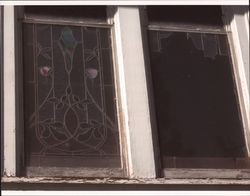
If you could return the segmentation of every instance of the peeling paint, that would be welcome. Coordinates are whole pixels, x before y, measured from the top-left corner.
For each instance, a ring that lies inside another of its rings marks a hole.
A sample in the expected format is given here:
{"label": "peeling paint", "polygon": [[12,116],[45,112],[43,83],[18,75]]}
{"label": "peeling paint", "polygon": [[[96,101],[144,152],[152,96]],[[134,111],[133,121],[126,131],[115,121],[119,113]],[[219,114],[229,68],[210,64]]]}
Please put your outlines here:
{"label": "peeling paint", "polygon": [[2,183],[52,183],[65,184],[63,183],[70,184],[115,184],[117,185],[128,184],[126,185],[133,184],[143,185],[148,184],[154,185],[167,184],[174,184],[179,185],[177,184],[183,185],[184,184],[207,185],[211,184],[211,185],[215,184],[226,185],[249,185],[250,183],[250,179],[166,179],[162,178],[156,179],[122,179],[100,178],[93,179],[79,178],[46,178],[48,177],[40,178],[31,178],[19,177],[21,178],[15,177],[3,177],[2,179]]}

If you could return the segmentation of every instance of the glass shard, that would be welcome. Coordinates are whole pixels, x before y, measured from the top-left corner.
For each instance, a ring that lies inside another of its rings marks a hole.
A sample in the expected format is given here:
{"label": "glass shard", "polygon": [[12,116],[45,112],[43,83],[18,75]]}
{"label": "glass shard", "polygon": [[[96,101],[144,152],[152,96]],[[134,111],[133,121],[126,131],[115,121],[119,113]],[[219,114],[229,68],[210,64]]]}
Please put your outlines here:
{"label": "glass shard", "polygon": [[202,39],[201,34],[197,33],[187,33],[187,38],[192,40],[192,42],[197,50],[204,50],[202,42]]}
{"label": "glass shard", "polygon": [[202,39],[204,50],[204,56],[210,58],[215,59],[215,57],[218,53],[218,47],[217,42],[216,35],[210,34],[202,34]]}

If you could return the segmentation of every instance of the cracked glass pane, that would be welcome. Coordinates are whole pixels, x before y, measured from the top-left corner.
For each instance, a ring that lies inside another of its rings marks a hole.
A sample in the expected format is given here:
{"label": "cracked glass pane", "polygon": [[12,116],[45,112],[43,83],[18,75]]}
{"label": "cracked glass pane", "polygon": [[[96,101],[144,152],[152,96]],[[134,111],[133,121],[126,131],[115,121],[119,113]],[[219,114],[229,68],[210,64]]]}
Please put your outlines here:
{"label": "cracked glass pane", "polygon": [[110,29],[103,28],[41,24],[24,24],[23,34],[24,52],[24,89],[25,131],[25,145],[26,162],[27,166],[40,167],[98,167],[121,168],[120,158],[119,137],[115,96],[111,42],[110,37]]}
{"label": "cracked glass pane", "polygon": [[[174,32],[150,31],[149,35],[151,66],[157,121],[162,159],[167,161],[169,157],[184,158],[230,158],[244,157],[246,151],[242,123],[240,119],[239,104],[237,99],[235,83],[233,79],[232,68],[226,35],[198,33]],[[171,35],[160,38],[160,34]],[[155,50],[156,46],[161,46],[159,50]]]}

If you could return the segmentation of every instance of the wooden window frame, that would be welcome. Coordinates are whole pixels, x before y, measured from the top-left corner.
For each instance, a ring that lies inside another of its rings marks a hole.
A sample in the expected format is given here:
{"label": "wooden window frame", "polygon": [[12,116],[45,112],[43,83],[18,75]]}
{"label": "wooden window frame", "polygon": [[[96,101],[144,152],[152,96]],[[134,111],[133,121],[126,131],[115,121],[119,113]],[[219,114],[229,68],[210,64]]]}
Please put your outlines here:
{"label": "wooden window frame", "polygon": [[[62,176],[69,177],[115,177],[113,178],[122,177],[127,177],[125,166],[124,168],[124,158],[122,155],[123,148],[120,144],[120,152],[121,168],[102,168],[80,167],[74,167],[76,168],[66,167],[61,168],[59,167],[29,167],[27,170],[27,176],[43,176],[44,174],[48,176],[56,176],[62,172]],[[107,19],[107,22],[98,22],[87,20],[81,19],[83,20],[77,20],[65,18],[53,17],[46,16],[42,17],[33,16],[29,17],[23,16],[22,8],[19,8],[19,18],[23,18],[21,23],[26,24],[30,23],[33,24],[61,25],[67,25],[81,27],[97,27],[110,29],[112,32],[113,25],[111,24],[109,19]],[[20,146],[21,149],[24,142],[23,141]],[[114,58],[114,52],[112,49],[112,54]],[[116,98],[118,93],[116,90]],[[25,120],[21,119],[22,123]],[[24,170],[26,165],[23,165]],[[116,87],[116,81],[115,83],[115,89]],[[20,116],[24,116],[21,113]],[[122,133],[119,133],[119,137],[120,135]],[[21,153],[20,151],[17,155]],[[23,81],[23,79],[20,80]],[[23,109],[20,110],[23,111]],[[114,67],[114,62],[113,65]],[[23,95],[19,96],[20,97]]]}
{"label": "wooden window frame", "polygon": [[[249,42],[249,25],[247,29],[247,19],[249,22],[248,13],[241,17],[235,18],[235,14],[240,7],[226,6],[222,6],[222,10],[224,15],[224,27],[211,26],[199,25],[194,25],[170,23],[147,23],[146,30],[156,30],[172,32],[210,33],[215,34],[220,34],[227,35],[228,38],[232,64],[233,76],[235,80],[237,91],[237,98],[240,109],[240,114],[242,121],[244,132],[244,137],[246,145],[248,159],[250,156],[250,137],[249,114],[249,86],[247,86],[249,82],[249,76],[245,75],[249,68],[249,58],[248,54]],[[216,179],[225,178],[235,178],[250,179],[250,169],[214,169],[192,168],[165,168],[158,163],[158,167],[162,167],[162,171],[161,176],[167,179],[173,179],[208,178],[218,178]],[[243,19],[245,22],[245,27],[242,29],[243,24],[242,23]],[[234,18],[231,21],[230,18]],[[243,34],[245,36],[239,36]],[[153,131],[157,131],[156,129]]]}
{"label": "wooden window frame", "polygon": [[[125,165],[125,157],[123,156],[124,152],[124,148],[121,144],[121,137],[119,138],[120,142],[120,150],[121,168],[90,168],[86,167],[74,168],[64,168],[63,170],[63,176],[84,177],[116,177],[114,178],[121,177],[127,177],[127,171]],[[29,18],[31,17],[24,18],[23,23],[42,24],[50,24],[59,25],[57,24],[66,25],[72,25],[88,27],[92,27],[109,28],[112,33],[114,26],[113,25],[109,16],[107,19],[107,22],[98,22],[87,20],[76,20],[65,18],[42,17],[38,17],[34,16],[33,17]],[[51,175],[53,178],[53,174],[57,174],[61,172],[62,172],[62,169],[56,167],[45,169],[44,168],[40,171],[34,168],[32,169],[35,171],[29,171],[31,172],[33,176],[40,175],[43,171],[44,169],[45,173],[51,173],[50,177]],[[112,48],[113,64],[113,70],[115,66],[114,60],[115,52]],[[116,97],[117,97],[119,93],[117,90],[117,83],[115,79],[115,89]],[[117,111],[119,110],[119,105],[117,104],[116,103]],[[119,129],[119,137],[122,133],[120,132],[122,132],[120,128]],[[113,37],[111,40],[113,46]],[[118,123],[119,125],[119,121],[118,119]]]}
{"label": "wooden window frame", "polygon": [[[153,111],[152,105],[150,78],[148,68],[148,56],[146,39],[144,35],[145,27],[144,20],[138,6],[108,6],[109,23],[113,25],[111,32],[114,51],[114,68],[116,85],[117,97],[120,138],[125,175],[126,174],[125,178],[140,179],[152,179],[158,177],[157,171],[160,167],[157,163],[156,147],[154,144],[156,131],[153,117],[149,114]],[[17,108],[16,104],[17,92],[17,67],[16,58],[20,58],[15,53],[16,44],[15,29],[15,21],[14,6],[4,6],[4,48],[3,52],[4,60],[3,64],[4,70],[3,76],[4,86],[4,122],[4,150],[3,148],[4,156],[3,166],[4,164],[3,182],[17,182],[21,179],[17,168],[22,164],[18,158],[20,154],[16,152],[17,146],[20,145],[17,141],[17,129],[20,128],[16,122],[18,119],[16,115]],[[167,169],[164,176],[167,180],[176,179],[205,178],[215,178],[250,179],[250,170],[197,170],[177,170],[171,171]],[[241,49],[242,42],[238,39],[244,39],[237,30],[242,30],[234,24],[235,28],[231,33],[233,38],[233,48],[230,42],[231,50],[237,49],[236,60],[240,65],[235,65],[235,69],[240,70],[238,76],[238,90],[242,91],[242,96],[240,96],[241,106],[245,112],[249,111],[249,90],[247,87],[247,82],[245,66],[249,66],[249,60],[248,64],[244,64],[242,59],[249,58]],[[161,179],[155,179],[155,183],[161,183]],[[228,22],[228,28],[234,25]],[[249,121],[249,117],[245,116],[245,121]],[[57,180],[52,177],[50,179],[54,182]],[[49,178],[41,178],[42,182]],[[29,181],[25,176],[23,180]],[[231,11],[232,15],[235,12]],[[143,135],[143,142],[141,138]]]}
{"label": "wooden window frame", "polygon": [[[138,7],[108,6],[108,24],[87,22],[81,22],[77,21],[77,24],[81,26],[107,26],[111,28],[112,41],[113,51],[115,83],[117,96],[118,119],[119,123],[122,163],[122,170],[116,171],[114,169],[102,170],[85,168],[81,168],[80,172],[80,176],[85,177],[111,177],[134,178],[155,178],[155,170],[153,150],[151,134],[151,126],[148,120],[149,116],[146,82],[144,71],[144,62],[142,42],[141,37],[140,16]],[[4,100],[4,120],[5,124],[4,131],[5,135],[4,142],[5,148],[3,149],[5,157],[4,162],[4,176],[9,177],[21,176],[21,168],[24,167],[23,160],[23,140],[17,139],[23,136],[23,119],[22,80],[22,55],[20,54],[22,39],[21,41],[20,23],[19,19],[22,14],[22,9],[15,11],[15,6],[4,6],[4,40],[6,40],[4,47],[4,56],[6,60],[4,64],[6,68],[4,74],[5,89]],[[50,18],[39,18],[35,20],[27,17],[26,22],[49,23],[53,23]],[[136,35],[132,43],[126,31],[128,27],[132,29],[131,35]],[[69,24],[76,21],[65,21],[63,20],[56,20],[56,24]],[[141,89],[141,91],[136,92],[132,86],[137,82],[137,89]],[[143,135],[147,142],[141,142],[141,135]],[[74,176],[74,172],[68,171],[70,176]],[[132,77],[130,75],[138,75],[140,78]],[[138,111],[136,107],[140,104],[142,105]],[[127,20],[127,16],[131,18],[133,22]],[[138,54],[138,58],[133,58],[134,54]],[[143,161],[145,167],[140,167]]]}

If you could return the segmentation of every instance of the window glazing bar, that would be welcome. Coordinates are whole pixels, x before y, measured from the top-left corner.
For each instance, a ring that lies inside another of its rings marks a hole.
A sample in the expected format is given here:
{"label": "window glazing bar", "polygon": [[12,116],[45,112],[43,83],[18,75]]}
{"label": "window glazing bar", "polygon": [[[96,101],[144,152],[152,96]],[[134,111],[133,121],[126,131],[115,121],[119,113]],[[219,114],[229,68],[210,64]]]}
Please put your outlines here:
{"label": "window glazing bar", "polygon": [[84,21],[80,19],[76,19],[72,20],[67,18],[55,18],[43,17],[39,17],[33,16],[35,17],[24,17],[23,22],[26,23],[45,24],[62,25],[79,26],[97,27],[100,27],[109,28],[113,25],[106,22],[99,22],[92,20],[88,20]]}
{"label": "window glazing bar", "polygon": [[148,26],[148,30],[157,30],[166,31],[183,32],[203,33],[222,34],[226,34],[227,32],[223,27],[213,26],[194,25],[181,24],[165,23],[164,23],[150,23]]}

